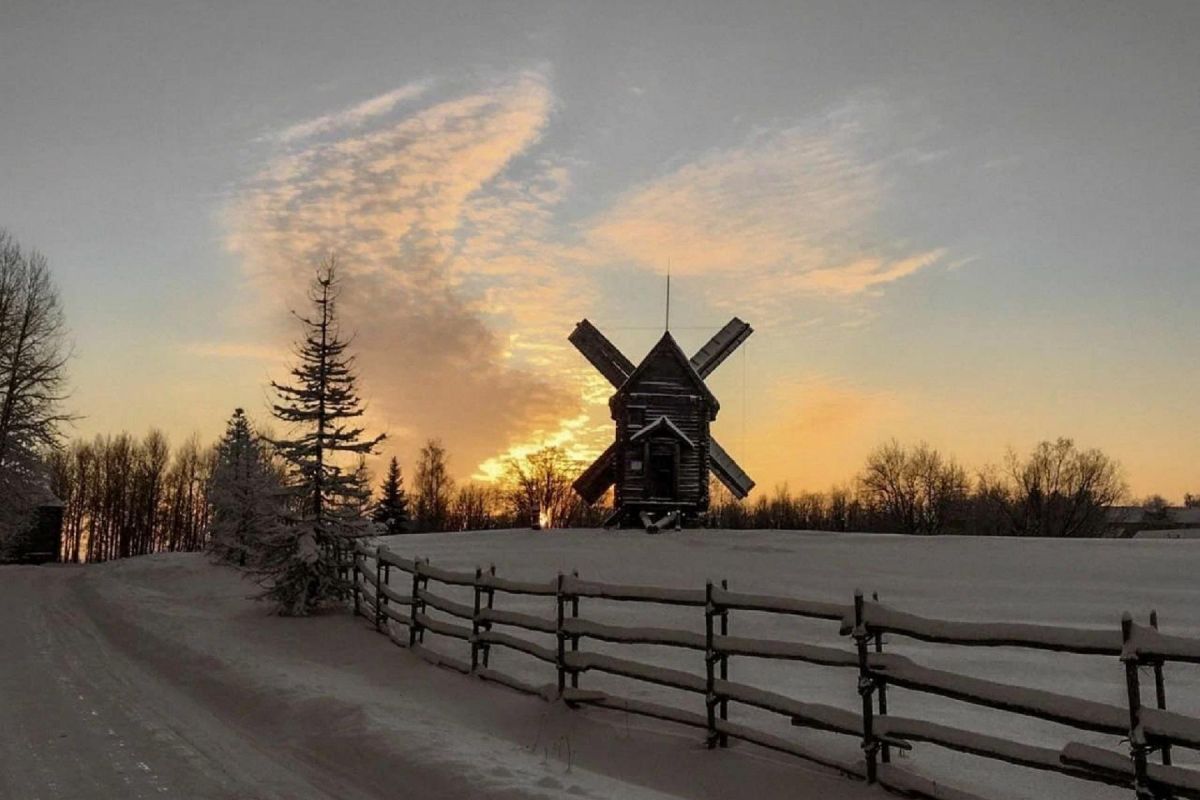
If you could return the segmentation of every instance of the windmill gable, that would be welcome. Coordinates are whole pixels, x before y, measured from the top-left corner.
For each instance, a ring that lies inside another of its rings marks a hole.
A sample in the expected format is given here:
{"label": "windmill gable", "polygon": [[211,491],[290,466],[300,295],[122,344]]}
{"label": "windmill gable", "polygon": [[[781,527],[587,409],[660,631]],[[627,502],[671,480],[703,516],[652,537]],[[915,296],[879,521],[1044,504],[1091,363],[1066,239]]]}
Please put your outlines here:
{"label": "windmill gable", "polygon": [[719,404],[672,336],[667,332],[652,349],[622,385],[614,399],[627,394],[651,394],[657,392],[695,396],[711,409],[712,419],[719,408]]}

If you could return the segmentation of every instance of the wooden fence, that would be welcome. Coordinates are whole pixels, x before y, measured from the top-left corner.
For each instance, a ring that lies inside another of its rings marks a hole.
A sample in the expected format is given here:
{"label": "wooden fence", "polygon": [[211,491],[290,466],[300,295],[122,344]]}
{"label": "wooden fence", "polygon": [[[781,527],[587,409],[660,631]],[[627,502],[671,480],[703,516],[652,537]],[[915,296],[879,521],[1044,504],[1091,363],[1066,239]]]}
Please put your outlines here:
{"label": "wooden fence", "polygon": [[[724,582],[697,590],[603,584],[561,574],[551,581],[510,580],[496,575],[495,569],[456,572],[358,543],[349,564],[354,612],[371,620],[377,630],[431,662],[568,705],[616,709],[704,730],[708,747],[724,747],[733,738],[805,759],[904,794],[935,800],[972,800],[977,798],[892,765],[892,752],[919,742],[1079,779],[1133,789],[1137,799],[1200,798],[1200,771],[1172,764],[1172,747],[1200,750],[1200,719],[1166,710],[1165,663],[1200,664],[1200,640],[1162,634],[1152,613],[1149,626],[1137,625],[1127,613],[1112,631],[1020,624],[953,622],[914,616],[856,594],[848,605],[730,591]],[[899,654],[884,652],[885,635],[956,646],[1028,648],[1111,658],[1122,667],[1128,703],[1112,705],[1036,689],[1018,687],[923,666]],[[1117,735],[1129,743],[1126,753],[1073,741],[1058,750],[888,713],[887,688],[897,687],[1065,725],[1078,731]],[[857,671],[861,712],[801,701],[729,679],[730,657],[784,660]],[[854,647],[731,636],[729,615],[740,610],[835,622]],[[658,627],[630,627],[591,621],[579,615],[581,599],[680,606],[698,609],[704,616],[704,633]],[[731,702],[785,716],[794,725],[853,737],[861,743],[862,759],[847,760],[728,719]],[[580,688],[580,675],[589,672],[606,673],[699,695],[703,700],[689,709]],[[580,649],[585,641],[671,646],[703,655],[703,675]],[[539,687],[491,667],[493,646],[521,652],[553,668],[556,681]],[[525,595],[555,599],[555,616],[547,617],[496,608],[497,595]],[[461,640],[470,650],[461,660],[424,647],[427,634]],[[471,590],[473,603],[461,603],[430,590],[431,583]],[[1143,703],[1142,666],[1153,672],[1153,703]],[[547,647],[508,630],[547,635],[555,644]]]}

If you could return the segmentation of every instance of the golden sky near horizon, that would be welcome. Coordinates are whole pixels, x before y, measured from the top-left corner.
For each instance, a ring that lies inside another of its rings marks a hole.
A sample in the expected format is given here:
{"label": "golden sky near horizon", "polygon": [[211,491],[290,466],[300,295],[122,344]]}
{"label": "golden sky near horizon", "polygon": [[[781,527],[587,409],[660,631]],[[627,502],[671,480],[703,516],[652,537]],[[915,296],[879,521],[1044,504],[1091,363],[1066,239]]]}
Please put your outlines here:
{"label": "golden sky near horizon", "polygon": [[859,0],[798,10],[655,6],[500,11],[474,5],[403,11],[255,1],[227,14],[119,3],[103,14],[85,4],[19,5],[0,39],[0,74],[38,74],[9,90],[0,224],[48,255],[61,283],[78,352],[73,369],[79,435],[160,427],[174,439],[217,436],[235,405],[266,423],[268,380],[283,378],[306,279],[321,256],[336,253],[344,269],[343,321],[355,339],[369,423],[408,469],[425,437],[442,437],[460,479],[495,477],[507,456],[554,444],[587,459],[608,443],[607,386],[565,339],[587,316],[636,362],[661,334],[666,267],[672,265],[672,331],[689,352],[736,314],[757,332],[710,380],[722,407],[714,432],[762,488],[821,489],[850,480],[871,448],[886,440],[927,441],[974,470],[1061,435],[1120,459],[1134,494],[1200,492],[1200,429],[1193,425],[1200,288],[1200,163],[1195,80],[1200,61],[1185,32],[1197,18],[1188,7],[1165,4],[1160,15],[1066,3],[948,14]]}

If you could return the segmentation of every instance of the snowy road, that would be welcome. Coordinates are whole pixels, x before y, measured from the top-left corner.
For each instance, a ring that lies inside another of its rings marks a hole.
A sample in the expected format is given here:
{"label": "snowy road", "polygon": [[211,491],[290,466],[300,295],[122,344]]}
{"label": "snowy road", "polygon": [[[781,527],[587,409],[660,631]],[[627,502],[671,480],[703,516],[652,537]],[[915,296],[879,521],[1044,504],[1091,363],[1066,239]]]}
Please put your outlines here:
{"label": "snowy road", "polygon": [[758,800],[805,796],[842,800],[883,797],[880,793],[798,762],[751,749],[710,752],[688,731],[605,712],[576,712],[430,666],[341,612],[305,620],[275,618],[246,596],[253,590],[231,570],[212,567],[198,554],[141,558],[90,567],[0,567],[0,800],[122,800],[140,798],[271,800],[373,800],[377,798],[536,798],[540,800],[726,798],[752,791]]}
{"label": "snowy road", "polygon": [[276,754],[264,750],[196,704],[160,676],[118,650],[84,608],[84,596],[79,590],[80,568],[4,568],[0,582],[0,637],[4,654],[0,661],[0,707],[3,715],[0,742],[0,797],[13,800],[36,800],[56,798],[326,798],[347,796],[335,779],[307,780]]}

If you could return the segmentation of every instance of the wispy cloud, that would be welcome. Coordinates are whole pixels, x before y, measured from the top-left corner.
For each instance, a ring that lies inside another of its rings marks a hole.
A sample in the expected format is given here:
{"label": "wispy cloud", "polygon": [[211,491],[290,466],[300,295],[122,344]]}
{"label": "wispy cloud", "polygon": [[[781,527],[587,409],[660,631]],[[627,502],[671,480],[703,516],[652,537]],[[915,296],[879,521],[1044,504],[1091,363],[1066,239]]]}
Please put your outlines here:
{"label": "wispy cloud", "polygon": [[912,275],[939,262],[945,251],[890,240],[876,222],[891,193],[888,167],[898,154],[874,152],[869,139],[886,114],[876,103],[849,103],[802,125],[781,130],[759,132],[740,145],[711,151],[631,190],[593,220],[586,236],[589,246],[612,261],[639,264],[659,269],[669,258],[676,273],[709,280],[717,304],[736,303],[768,313],[801,294],[851,297]]}
{"label": "wispy cloud", "polygon": [[[565,361],[569,355],[562,339],[567,320],[576,313],[565,280],[554,278],[553,260],[542,240],[552,207],[562,199],[568,176],[551,161],[516,164],[540,139],[554,107],[545,76],[529,71],[425,106],[394,120],[379,115],[417,90],[406,88],[312,122],[287,137],[294,145],[312,133],[340,128],[337,136],[314,138],[283,152],[243,190],[228,212],[229,247],[239,255],[258,290],[258,304],[269,299],[282,315],[287,305],[298,307],[314,262],[327,253],[338,253],[347,281],[341,309],[346,326],[357,331],[356,345],[375,423],[399,434],[391,446],[410,453],[419,442],[404,440],[412,431],[445,437],[461,474],[537,432],[558,444],[570,437],[583,404],[578,386],[562,382],[563,369],[545,369],[547,361]],[[538,331],[554,329],[553,341]]]}
{"label": "wispy cloud", "polygon": [[412,82],[341,110],[292,125],[274,134],[273,138],[286,143],[291,143],[342,129],[358,127],[374,118],[391,113],[404,102],[418,98],[430,88],[431,80]]}

